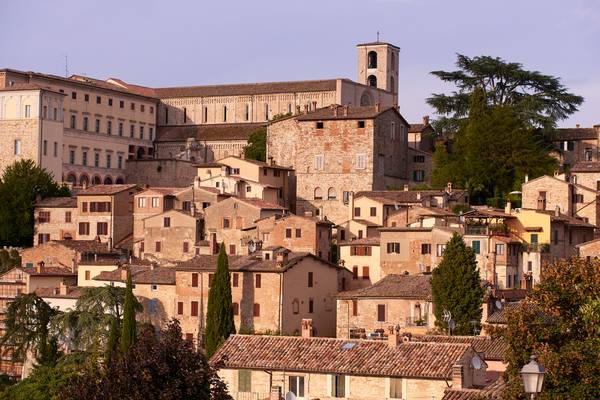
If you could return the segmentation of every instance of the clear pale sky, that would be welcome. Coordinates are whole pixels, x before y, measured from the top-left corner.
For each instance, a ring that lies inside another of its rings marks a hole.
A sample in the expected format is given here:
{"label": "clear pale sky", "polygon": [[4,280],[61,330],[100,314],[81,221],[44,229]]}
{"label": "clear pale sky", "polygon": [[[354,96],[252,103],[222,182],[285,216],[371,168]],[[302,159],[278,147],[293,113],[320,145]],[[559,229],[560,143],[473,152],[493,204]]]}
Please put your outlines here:
{"label": "clear pale sky", "polygon": [[450,89],[428,73],[433,70],[454,68],[455,52],[471,56],[485,54],[523,63],[526,68],[561,77],[563,82],[570,90],[586,99],[579,112],[559,125],[572,127],[576,122],[586,126],[600,123],[600,0],[501,0],[493,1],[471,0],[294,0],[167,1],[163,0],[115,1],[54,0],[48,1],[2,0],[0,20],[0,66],[62,75],[66,72],[64,55],[68,54],[69,72],[98,78],[117,77],[130,82],[154,87],[249,82],[315,79],[343,77],[356,79],[356,43],[376,40],[376,31],[381,31],[381,41],[388,41],[401,47],[399,88],[401,113],[410,121],[416,122],[425,114],[434,114],[424,101],[431,93]]}

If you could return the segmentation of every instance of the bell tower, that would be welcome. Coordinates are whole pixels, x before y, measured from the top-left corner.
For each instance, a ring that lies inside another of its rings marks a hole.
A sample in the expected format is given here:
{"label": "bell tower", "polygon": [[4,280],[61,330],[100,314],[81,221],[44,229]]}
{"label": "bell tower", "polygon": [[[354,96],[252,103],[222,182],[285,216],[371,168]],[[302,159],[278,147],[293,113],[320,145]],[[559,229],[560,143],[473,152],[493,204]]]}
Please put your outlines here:
{"label": "bell tower", "polygon": [[400,48],[389,43],[377,41],[376,42],[357,44],[358,56],[358,77],[357,81],[362,84],[375,87],[390,92],[394,95],[394,103],[398,104],[399,52]]}

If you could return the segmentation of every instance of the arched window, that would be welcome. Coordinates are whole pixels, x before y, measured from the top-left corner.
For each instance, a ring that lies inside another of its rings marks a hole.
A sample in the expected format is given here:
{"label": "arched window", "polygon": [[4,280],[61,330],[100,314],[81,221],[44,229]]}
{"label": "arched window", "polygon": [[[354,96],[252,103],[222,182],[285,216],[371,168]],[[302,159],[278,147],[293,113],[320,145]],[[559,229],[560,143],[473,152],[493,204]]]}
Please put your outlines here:
{"label": "arched window", "polygon": [[373,75],[369,75],[367,79],[367,83],[368,85],[373,87],[377,87],[377,78]]}
{"label": "arched window", "polygon": [[322,200],[323,194],[322,196],[322,191],[320,187],[316,187],[314,190],[314,200]]}
{"label": "arched window", "polygon": [[104,182],[104,184],[112,184],[113,182],[111,177],[110,176],[106,176],[108,177],[105,177]]}
{"label": "arched window", "polygon": [[368,54],[368,68],[377,68],[377,53],[374,51],[370,51]]}
{"label": "arched window", "polygon": [[137,159],[143,159],[145,155],[145,153],[144,148],[140,147],[137,150]]}
{"label": "arched window", "polygon": [[369,106],[373,103],[372,102],[371,96],[367,90],[365,90],[361,96],[360,101],[360,106]]}
{"label": "arched window", "polygon": [[98,185],[102,183],[102,181],[100,177],[98,176],[94,176],[92,180],[92,184],[94,185]]}
{"label": "arched window", "polygon": [[66,181],[71,184],[75,185],[77,183],[77,179],[75,175],[73,173],[69,173],[67,176]]}
{"label": "arched window", "polygon": [[393,76],[391,77],[390,78],[390,90],[391,92],[395,92],[396,91],[395,88],[395,80]]}
{"label": "arched window", "polygon": [[332,187],[331,186],[328,190],[328,200],[336,200],[336,190]]}
{"label": "arched window", "polygon": [[87,175],[83,174],[82,174],[79,179],[79,182],[80,186],[88,186],[89,184],[89,177]]}
{"label": "arched window", "polygon": [[299,300],[295,298],[292,302],[293,313],[296,314],[300,313],[299,312]]}
{"label": "arched window", "polygon": [[119,177],[117,178],[115,183],[118,184],[124,184],[124,179],[123,177]]}
{"label": "arched window", "polygon": [[227,106],[223,106],[223,122],[227,122]]}
{"label": "arched window", "polygon": [[64,233],[63,238],[63,240],[72,240],[72,235],[69,233]]}
{"label": "arched window", "polygon": [[264,110],[265,120],[268,121],[269,119],[269,107],[267,103],[266,102],[264,106]]}

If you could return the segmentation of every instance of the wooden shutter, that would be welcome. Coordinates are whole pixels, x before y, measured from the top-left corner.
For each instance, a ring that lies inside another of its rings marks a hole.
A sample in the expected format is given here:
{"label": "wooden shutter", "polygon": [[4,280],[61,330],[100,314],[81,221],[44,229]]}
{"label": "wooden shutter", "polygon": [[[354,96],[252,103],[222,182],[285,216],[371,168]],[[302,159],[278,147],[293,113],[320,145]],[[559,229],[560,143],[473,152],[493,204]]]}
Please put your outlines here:
{"label": "wooden shutter", "polygon": [[192,273],[192,282],[191,286],[194,287],[198,287],[198,273]]}
{"label": "wooden shutter", "polygon": [[178,302],[177,307],[177,311],[178,315],[183,315],[183,302]]}
{"label": "wooden shutter", "polygon": [[196,301],[192,301],[191,304],[191,316],[198,316],[198,302]]}
{"label": "wooden shutter", "polygon": [[377,307],[377,314],[378,322],[385,322],[385,305],[381,304],[380,303]]}

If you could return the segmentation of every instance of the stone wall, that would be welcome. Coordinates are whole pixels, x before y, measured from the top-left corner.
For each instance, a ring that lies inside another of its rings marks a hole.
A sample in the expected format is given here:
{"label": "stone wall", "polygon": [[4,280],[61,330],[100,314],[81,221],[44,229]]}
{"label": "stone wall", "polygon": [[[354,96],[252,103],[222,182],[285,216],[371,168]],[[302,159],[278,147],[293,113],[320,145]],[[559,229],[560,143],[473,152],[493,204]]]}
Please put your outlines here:
{"label": "stone wall", "polygon": [[188,161],[167,159],[151,159],[147,160],[128,160],[126,163],[126,181],[129,183],[135,183],[140,185],[178,187],[186,187],[192,184],[197,172],[194,163]]}

